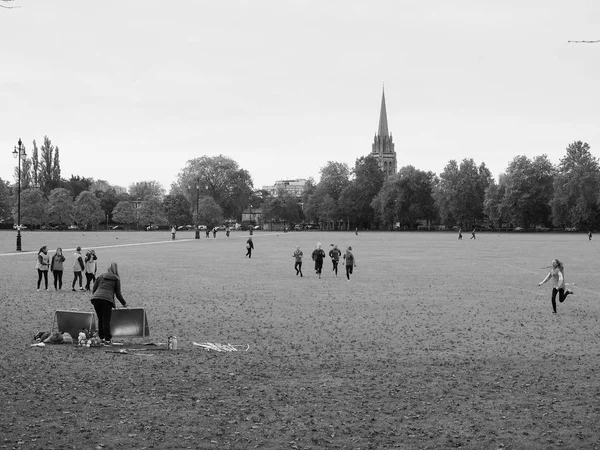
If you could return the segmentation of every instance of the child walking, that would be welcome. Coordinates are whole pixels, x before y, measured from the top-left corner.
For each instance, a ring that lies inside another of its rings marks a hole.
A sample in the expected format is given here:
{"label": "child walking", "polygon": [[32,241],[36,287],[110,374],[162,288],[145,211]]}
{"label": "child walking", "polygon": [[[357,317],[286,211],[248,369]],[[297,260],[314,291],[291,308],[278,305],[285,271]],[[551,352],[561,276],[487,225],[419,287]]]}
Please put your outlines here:
{"label": "child walking", "polygon": [[553,313],[556,314],[556,294],[559,293],[559,302],[564,302],[569,294],[575,294],[570,290],[565,290],[564,269],[563,263],[557,259],[552,260],[552,267],[550,271],[544,279],[537,285],[540,286],[545,283],[552,278],[552,284],[553,286],[551,300],[552,301]]}

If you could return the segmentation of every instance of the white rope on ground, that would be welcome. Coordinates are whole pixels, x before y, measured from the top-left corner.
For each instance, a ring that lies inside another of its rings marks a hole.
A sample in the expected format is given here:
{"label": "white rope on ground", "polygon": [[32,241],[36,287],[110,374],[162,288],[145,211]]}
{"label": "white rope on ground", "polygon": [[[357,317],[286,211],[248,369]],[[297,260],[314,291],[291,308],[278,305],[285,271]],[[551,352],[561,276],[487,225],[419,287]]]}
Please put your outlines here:
{"label": "white rope on ground", "polygon": [[[234,347],[239,346],[243,346],[242,344],[238,344],[234,345],[227,343],[229,344],[212,343],[208,342],[204,343],[199,343],[193,342],[192,344],[206,349],[207,350],[211,350],[219,352],[232,352],[239,351]],[[250,346],[247,343],[247,347],[245,351],[249,351],[248,350]]]}

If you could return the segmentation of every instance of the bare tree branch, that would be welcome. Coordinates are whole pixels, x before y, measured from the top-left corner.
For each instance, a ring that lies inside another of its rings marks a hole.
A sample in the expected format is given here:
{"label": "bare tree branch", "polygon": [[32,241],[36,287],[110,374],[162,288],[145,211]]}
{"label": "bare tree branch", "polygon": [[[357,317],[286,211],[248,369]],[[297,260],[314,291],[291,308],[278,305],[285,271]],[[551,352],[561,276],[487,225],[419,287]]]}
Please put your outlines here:
{"label": "bare tree branch", "polygon": [[568,41],[568,43],[600,43],[600,40],[590,41],[583,40],[581,41]]}

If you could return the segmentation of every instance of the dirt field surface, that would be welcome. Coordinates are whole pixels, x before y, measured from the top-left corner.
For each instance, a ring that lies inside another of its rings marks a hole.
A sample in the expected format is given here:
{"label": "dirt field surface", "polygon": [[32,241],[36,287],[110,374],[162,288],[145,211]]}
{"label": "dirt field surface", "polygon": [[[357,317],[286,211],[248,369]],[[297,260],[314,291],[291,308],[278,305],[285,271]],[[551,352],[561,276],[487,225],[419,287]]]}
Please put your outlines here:
{"label": "dirt field surface", "polygon": [[[0,448],[17,449],[426,449],[593,449],[600,440],[600,358],[598,243],[583,234],[515,234],[479,233],[476,240],[458,241],[454,233],[354,233],[332,232],[254,233],[255,250],[251,259],[244,257],[247,232],[219,233],[216,238],[192,240],[192,233],[179,233],[173,243],[168,232],[24,232],[22,253],[15,255],[15,232],[0,232],[0,313],[3,339],[0,345]],[[73,345],[30,347],[33,333],[50,329],[56,309],[93,310],[89,293],[71,292],[71,256],[76,245],[96,250],[101,273],[112,260],[120,264],[124,295],[130,306],[146,308],[151,333],[150,337],[117,339],[121,347],[81,349]],[[36,254],[40,246],[63,247],[67,258],[63,292],[36,291]],[[327,253],[331,244],[352,245],[358,267],[348,282],[342,268],[337,278],[327,257],[321,280],[316,276],[310,254],[319,240]],[[538,287],[553,257],[564,261],[566,279],[575,294],[559,305],[557,315],[552,314],[549,284]],[[192,345],[192,341],[239,344],[237,352],[213,352]],[[165,342],[169,334],[178,336],[179,350],[169,351],[141,345],[150,342]],[[295,276],[292,254],[296,244],[304,251],[303,277]]]}

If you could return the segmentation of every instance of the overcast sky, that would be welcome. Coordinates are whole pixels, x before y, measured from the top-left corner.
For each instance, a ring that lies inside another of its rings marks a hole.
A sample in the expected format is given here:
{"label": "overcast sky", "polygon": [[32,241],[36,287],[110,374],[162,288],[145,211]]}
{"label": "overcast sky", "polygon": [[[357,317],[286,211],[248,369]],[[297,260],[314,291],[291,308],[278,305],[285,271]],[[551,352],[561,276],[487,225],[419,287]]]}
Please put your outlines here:
{"label": "overcast sky", "polygon": [[600,44],[572,44],[569,40],[600,40],[600,2],[593,0],[354,1],[350,0],[138,1],[14,0],[15,9],[0,9],[0,178],[12,182],[16,162],[11,153],[20,136],[30,155],[34,138],[40,146],[46,134],[60,150],[62,176],[81,175],[125,187],[136,181],[155,180],[168,189],[188,160],[205,155],[227,155],[250,173],[256,189],[283,178],[319,178],[319,169],[329,161],[346,162],[351,168],[357,158],[369,154],[378,123],[382,88],[384,82],[389,126],[396,146],[398,168],[407,165],[440,173],[449,160],[469,158],[486,163],[496,178],[516,155],[536,156],[545,153],[557,165],[568,144],[579,139],[589,143],[595,156],[600,153]]}

